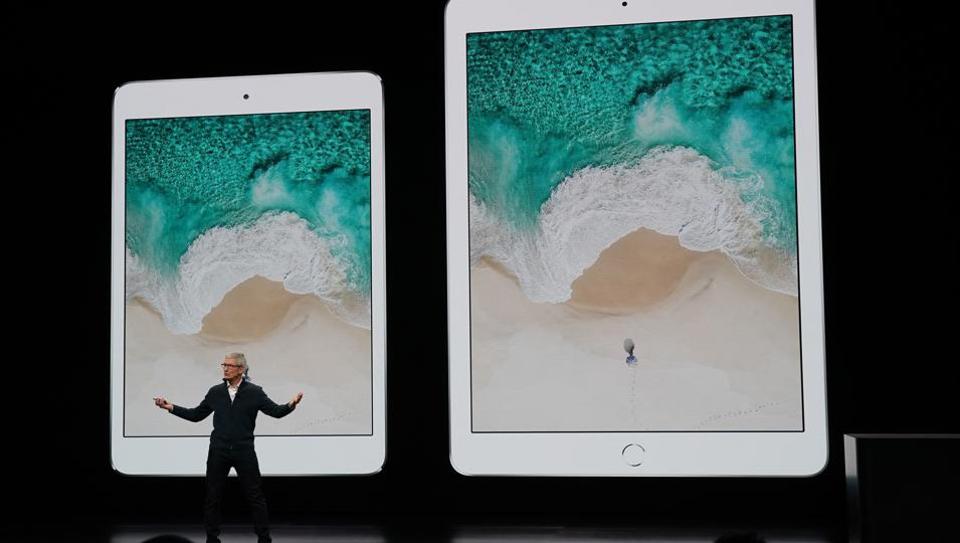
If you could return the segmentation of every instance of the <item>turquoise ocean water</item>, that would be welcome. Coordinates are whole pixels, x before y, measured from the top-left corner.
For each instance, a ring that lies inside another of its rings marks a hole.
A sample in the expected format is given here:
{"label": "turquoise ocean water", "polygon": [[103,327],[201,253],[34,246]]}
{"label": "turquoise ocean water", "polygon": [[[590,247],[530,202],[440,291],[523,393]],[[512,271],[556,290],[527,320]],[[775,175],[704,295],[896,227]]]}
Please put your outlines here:
{"label": "turquoise ocean water", "polygon": [[544,206],[571,175],[584,168],[631,167],[653,153],[672,148],[687,148],[705,158],[727,183],[736,184],[740,199],[756,216],[766,245],[791,255],[796,253],[796,221],[791,17],[773,17],[472,34],[467,39],[470,192],[491,216],[519,232],[536,228]]}
{"label": "turquoise ocean water", "polygon": [[[181,261],[198,239],[215,229],[241,229],[274,214],[292,214],[305,222],[306,228],[326,244],[337,266],[344,274],[345,288],[365,298],[369,296],[371,267],[370,256],[370,119],[368,110],[353,110],[260,115],[130,120],[126,127],[126,250],[155,281],[172,284],[182,278]],[[259,247],[240,244],[238,251],[258,251]],[[165,304],[175,308],[190,302],[182,301]],[[239,258],[245,255],[219,255],[221,259]],[[314,273],[323,273],[324,266],[314,266]],[[311,255],[289,255],[309,260]]]}

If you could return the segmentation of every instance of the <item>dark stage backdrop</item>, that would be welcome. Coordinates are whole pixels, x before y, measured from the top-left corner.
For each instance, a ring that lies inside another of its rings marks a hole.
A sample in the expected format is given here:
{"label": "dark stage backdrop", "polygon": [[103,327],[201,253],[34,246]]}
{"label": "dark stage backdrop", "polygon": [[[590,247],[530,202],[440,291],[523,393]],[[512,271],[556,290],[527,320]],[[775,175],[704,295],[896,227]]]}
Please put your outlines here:
{"label": "dark stage backdrop", "polygon": [[[855,6],[842,2],[821,2],[817,13],[830,440],[830,464],[820,476],[806,479],[656,479],[464,478],[448,464],[444,198],[443,3],[417,1],[385,11],[373,4],[231,7],[219,18],[192,9],[131,14],[112,26],[93,13],[17,14],[7,22],[16,29],[6,48],[15,70],[13,114],[16,151],[6,156],[8,197],[8,291],[14,295],[6,384],[14,393],[6,413],[15,426],[4,446],[16,456],[7,463],[22,510],[17,520],[61,523],[200,522],[203,482],[192,478],[130,478],[112,472],[109,457],[109,280],[111,109],[114,88],[130,80],[368,69],[381,75],[385,94],[388,294],[388,456],[382,473],[369,477],[270,478],[264,482],[274,519],[310,522],[339,518],[394,519],[399,515],[444,515],[470,519],[567,518],[610,513],[631,522],[819,525],[843,529],[842,432],[956,432],[957,253],[955,91],[945,82],[954,62],[947,18],[914,3],[892,2]],[[227,503],[228,519],[247,521],[237,486]]]}

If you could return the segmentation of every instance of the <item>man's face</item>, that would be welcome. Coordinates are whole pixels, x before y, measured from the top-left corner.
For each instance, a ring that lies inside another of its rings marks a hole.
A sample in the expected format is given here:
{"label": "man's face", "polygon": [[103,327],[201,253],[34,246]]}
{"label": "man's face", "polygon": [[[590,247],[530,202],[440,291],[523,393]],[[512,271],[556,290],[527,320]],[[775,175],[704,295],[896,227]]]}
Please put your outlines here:
{"label": "man's face", "polygon": [[225,358],[222,364],[223,374],[224,379],[232,380],[242,374],[242,366],[238,362],[238,360],[230,358]]}

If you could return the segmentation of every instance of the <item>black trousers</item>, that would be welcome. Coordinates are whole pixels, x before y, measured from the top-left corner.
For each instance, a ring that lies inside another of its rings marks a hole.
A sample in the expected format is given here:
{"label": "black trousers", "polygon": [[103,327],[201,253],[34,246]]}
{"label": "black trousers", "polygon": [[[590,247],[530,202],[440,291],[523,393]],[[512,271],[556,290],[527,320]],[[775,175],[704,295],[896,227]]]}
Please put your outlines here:
{"label": "black trousers", "polygon": [[218,537],[220,533],[222,494],[231,467],[235,468],[246,499],[253,513],[255,531],[260,542],[270,541],[266,501],[261,485],[261,476],[256,452],[252,444],[236,445],[231,446],[210,444],[206,469],[206,497],[204,509],[204,522],[208,541],[219,541]]}

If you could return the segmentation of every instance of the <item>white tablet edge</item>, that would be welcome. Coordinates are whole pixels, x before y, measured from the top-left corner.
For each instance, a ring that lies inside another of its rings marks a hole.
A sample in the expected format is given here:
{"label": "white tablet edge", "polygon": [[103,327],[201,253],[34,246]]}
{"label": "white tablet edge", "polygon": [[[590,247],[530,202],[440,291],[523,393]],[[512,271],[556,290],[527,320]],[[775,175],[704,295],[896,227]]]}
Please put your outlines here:
{"label": "white tablet edge", "polygon": [[[823,470],[828,462],[822,284],[816,60],[814,8],[812,0],[736,0],[723,3],[651,0],[584,2],[565,0],[497,0],[473,1],[453,0],[447,7],[445,22],[447,202],[447,238],[450,414],[451,427],[450,460],[456,471],[466,475],[674,476],[812,476]],[[804,432],[733,432],[713,433],[679,432],[557,433],[471,433],[470,404],[469,287],[466,90],[466,37],[467,33],[546,28],[557,28],[759,16],[792,14],[794,25],[795,123],[801,325]],[[643,461],[635,467],[624,461],[624,448],[641,445]]]}
{"label": "white tablet edge", "polygon": [[384,136],[382,87],[380,77],[370,72],[319,73],[131,82],[118,88],[114,96],[112,178],[111,302],[111,462],[114,469],[126,475],[204,475],[209,436],[128,438],[123,435],[124,258],[125,198],[123,178],[125,159],[125,121],[134,118],[155,118],[362,109],[370,110],[372,278],[371,282],[373,395],[372,434],[343,436],[263,436],[256,440],[261,472],[266,475],[374,474],[380,470],[385,460],[386,352],[386,314],[384,180]]}

